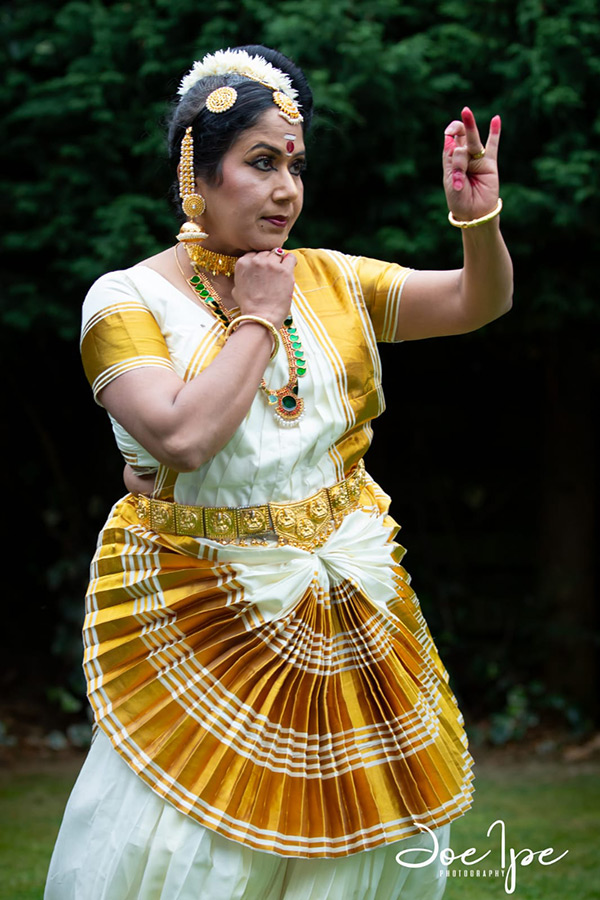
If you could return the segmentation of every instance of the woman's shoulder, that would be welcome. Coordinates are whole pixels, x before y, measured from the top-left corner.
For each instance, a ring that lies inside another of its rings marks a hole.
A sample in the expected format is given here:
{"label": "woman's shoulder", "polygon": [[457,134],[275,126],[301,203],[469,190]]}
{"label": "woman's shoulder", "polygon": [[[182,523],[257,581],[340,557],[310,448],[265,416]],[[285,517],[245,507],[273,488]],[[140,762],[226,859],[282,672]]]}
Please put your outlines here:
{"label": "woman's shoulder", "polygon": [[296,258],[298,262],[295,273],[297,280],[308,279],[330,283],[346,271],[353,269],[359,258],[333,249],[321,248],[298,248],[290,251]]}
{"label": "woman's shoulder", "polygon": [[326,248],[298,248],[288,251],[295,255],[299,260],[309,266],[330,266],[339,261],[351,261],[359,258],[334,249]]}
{"label": "woman's shoulder", "polygon": [[91,327],[101,320],[112,321],[134,320],[140,316],[154,316],[156,311],[155,307],[160,306],[161,290],[161,280],[153,270],[142,264],[137,264],[129,268],[105,272],[91,285],[83,301],[81,317],[81,332],[83,337]]}
{"label": "woman's shoulder", "polygon": [[101,275],[93,282],[88,291],[86,296],[112,290],[127,291],[134,293],[138,291],[138,285],[153,279],[148,277],[154,270],[143,261],[127,268],[105,272]]}
{"label": "woman's shoulder", "polygon": [[83,304],[84,315],[90,310],[94,310],[109,305],[137,305],[145,307],[151,306],[153,293],[159,294],[163,279],[157,278],[158,272],[143,261],[128,268],[106,272],[97,278],[87,291]]}
{"label": "woman's shoulder", "polygon": [[395,262],[380,260],[363,256],[350,254],[333,249],[324,249],[301,248],[290,251],[297,257],[296,277],[298,281],[306,278],[329,284],[341,277],[352,282],[368,283],[383,276],[394,278],[397,274],[411,271],[405,267]]}
{"label": "woman's shoulder", "polygon": [[298,261],[311,268],[324,268],[328,269],[351,268],[358,271],[362,266],[367,265],[382,268],[393,266],[405,267],[395,261],[383,260],[345,252],[330,248],[297,248],[289,251],[297,257]]}

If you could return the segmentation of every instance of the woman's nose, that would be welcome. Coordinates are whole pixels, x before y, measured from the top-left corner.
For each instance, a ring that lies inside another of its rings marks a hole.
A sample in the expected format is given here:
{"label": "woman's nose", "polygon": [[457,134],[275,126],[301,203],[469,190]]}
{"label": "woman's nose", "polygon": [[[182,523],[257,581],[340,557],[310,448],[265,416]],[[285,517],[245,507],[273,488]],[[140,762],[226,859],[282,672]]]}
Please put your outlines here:
{"label": "woman's nose", "polygon": [[280,172],[277,185],[274,189],[274,199],[296,199],[300,190],[300,186],[298,176],[293,175],[285,166]]}

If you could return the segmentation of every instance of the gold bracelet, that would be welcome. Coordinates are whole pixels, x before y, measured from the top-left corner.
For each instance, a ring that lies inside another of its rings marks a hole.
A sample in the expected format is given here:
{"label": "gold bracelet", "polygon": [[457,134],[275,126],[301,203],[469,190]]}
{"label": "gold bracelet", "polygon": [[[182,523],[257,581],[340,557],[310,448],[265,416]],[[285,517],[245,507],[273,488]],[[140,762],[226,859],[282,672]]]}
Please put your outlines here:
{"label": "gold bracelet", "polygon": [[489,213],[485,216],[468,221],[457,220],[451,211],[448,214],[449,222],[454,226],[463,229],[476,227],[489,221],[500,214],[503,206],[502,199],[499,197],[496,207]]}
{"label": "gold bracelet", "polygon": [[227,338],[241,325],[247,322],[253,322],[261,325],[270,331],[273,339],[273,348],[270,357],[272,360],[277,353],[279,346],[279,334],[275,326],[267,320],[258,316],[250,315],[243,315],[234,319],[228,326],[225,333]]}

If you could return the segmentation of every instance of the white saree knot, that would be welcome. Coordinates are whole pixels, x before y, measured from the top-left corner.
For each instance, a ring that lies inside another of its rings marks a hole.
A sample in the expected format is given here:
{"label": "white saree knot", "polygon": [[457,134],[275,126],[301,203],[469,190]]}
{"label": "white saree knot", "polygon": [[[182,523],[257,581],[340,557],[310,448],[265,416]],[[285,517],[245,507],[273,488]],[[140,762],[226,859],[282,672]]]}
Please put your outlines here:
{"label": "white saree knot", "polygon": [[[383,525],[383,516],[369,514],[359,510],[345,518],[338,528],[323,545],[311,552],[292,546],[260,548],[248,548],[233,546],[218,549],[218,560],[235,568],[235,579],[246,595],[254,597],[252,607],[264,621],[273,621],[289,613],[312,586],[318,596],[329,594],[330,589],[344,582],[349,582],[387,615],[391,615],[386,604],[396,596],[393,552],[395,545],[390,540],[390,530]],[[235,603],[240,597],[231,597]]]}

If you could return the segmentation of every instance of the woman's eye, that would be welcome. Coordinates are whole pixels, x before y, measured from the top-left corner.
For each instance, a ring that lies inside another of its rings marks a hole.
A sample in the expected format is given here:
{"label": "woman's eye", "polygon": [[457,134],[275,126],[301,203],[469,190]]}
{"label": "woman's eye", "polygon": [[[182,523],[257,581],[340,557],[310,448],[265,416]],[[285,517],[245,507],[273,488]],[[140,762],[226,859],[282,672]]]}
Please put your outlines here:
{"label": "woman's eye", "polygon": [[272,160],[268,157],[260,157],[253,162],[253,166],[257,168],[261,171],[268,171],[274,168]]}
{"label": "woman's eye", "polygon": [[295,175],[302,175],[306,170],[307,166],[305,160],[298,160],[290,167],[290,171]]}

